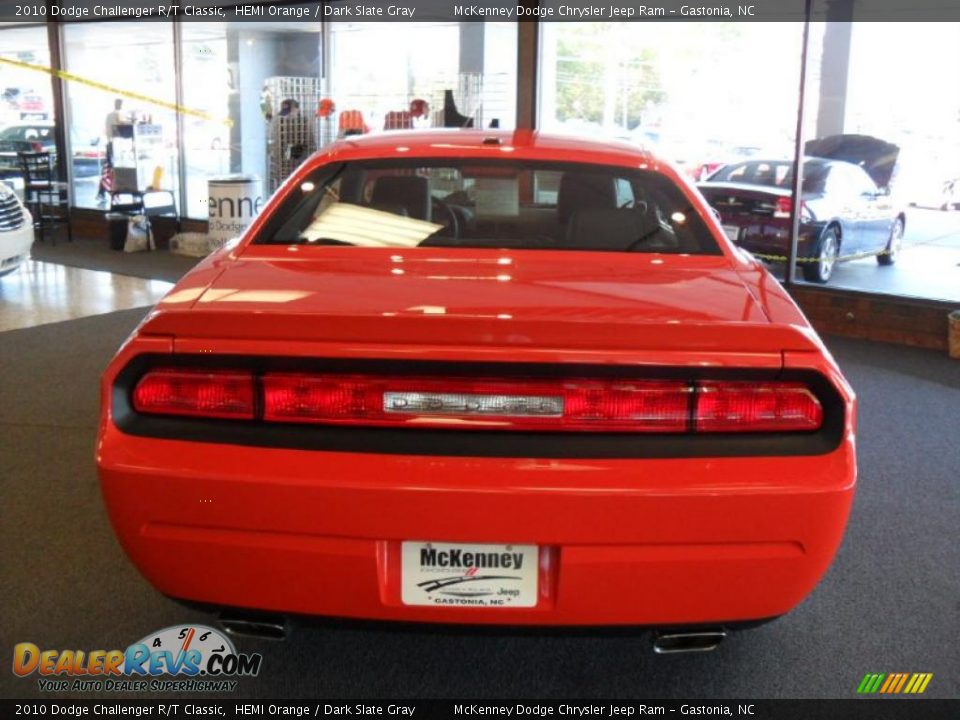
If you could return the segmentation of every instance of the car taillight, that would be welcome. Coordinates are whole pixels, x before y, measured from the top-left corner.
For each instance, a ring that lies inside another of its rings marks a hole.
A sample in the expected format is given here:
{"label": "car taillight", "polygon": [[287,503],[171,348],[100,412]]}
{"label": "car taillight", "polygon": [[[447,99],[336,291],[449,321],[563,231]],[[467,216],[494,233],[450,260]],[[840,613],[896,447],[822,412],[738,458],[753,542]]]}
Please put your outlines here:
{"label": "car taillight", "polygon": [[812,431],[820,428],[823,420],[823,410],[819,401],[806,386],[798,383],[760,383],[705,381],[698,384],[696,407],[696,430],[700,432],[762,432],[785,431]]}
{"label": "car taillight", "polygon": [[823,405],[806,385],[797,382],[599,378],[522,378],[500,379],[280,372],[268,372],[257,377],[251,372],[227,370],[159,369],[147,372],[133,390],[133,407],[139,413],[331,425],[488,430],[606,432],[611,433],[711,433],[816,431],[823,423]]}
{"label": "car taillight", "polygon": [[577,379],[557,380],[529,379],[512,381],[345,375],[267,374],[262,377],[264,418],[268,421],[388,426],[403,426],[484,429],[632,432],[682,432],[687,429],[690,386],[682,381]]}
{"label": "car taillight", "polygon": [[134,409],[139,413],[233,419],[255,419],[255,389],[253,373],[244,371],[176,369],[157,369],[146,372],[134,389],[132,399]]}
{"label": "car taillight", "polygon": [[262,378],[264,419],[268,421],[357,425],[613,432],[761,432],[818,430],[824,413],[818,400],[806,386],[795,383],[770,382],[710,381],[592,379],[481,381],[467,379],[403,378],[347,375],[267,374]]}
{"label": "car taillight", "polygon": [[[777,199],[773,215],[774,218],[784,219],[790,217],[793,207],[793,203],[792,198],[786,197],[781,197]],[[800,208],[800,215],[802,220],[809,220],[811,217],[809,209],[805,203],[801,201]]]}
{"label": "car taillight", "polygon": [[791,198],[783,197],[777,198],[777,199],[773,215],[776,218],[789,218],[792,211],[793,204]]}
{"label": "car taillight", "polygon": [[33,141],[32,143],[31,141],[31,146],[34,152],[42,152],[44,149],[43,145],[39,142]]}

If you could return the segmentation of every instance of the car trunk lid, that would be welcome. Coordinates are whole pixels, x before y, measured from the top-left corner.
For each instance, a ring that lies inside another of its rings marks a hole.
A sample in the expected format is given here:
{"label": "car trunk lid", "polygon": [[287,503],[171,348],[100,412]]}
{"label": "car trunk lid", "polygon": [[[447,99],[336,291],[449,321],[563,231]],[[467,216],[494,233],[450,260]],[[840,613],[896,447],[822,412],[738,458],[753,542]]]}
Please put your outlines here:
{"label": "car trunk lid", "polygon": [[899,155],[899,146],[871,136],[855,134],[841,134],[810,140],[805,143],[805,155],[810,156],[843,161],[857,165],[864,169],[881,189],[889,187],[894,173]]}
{"label": "car trunk lid", "polygon": [[448,249],[402,251],[296,246],[270,247],[252,247],[204,288],[169,295],[144,325],[142,332],[173,335],[177,338],[342,343],[413,348],[424,345],[491,350],[497,348],[517,353],[563,348],[594,352],[616,350],[776,352],[787,349],[809,350],[811,341],[795,329],[771,325],[761,305],[725,256]]}
{"label": "car trunk lid", "polygon": [[773,218],[777,208],[778,198],[790,198],[792,194],[789,189],[736,183],[706,182],[698,184],[699,189],[709,204],[717,210],[724,219],[753,218]]}

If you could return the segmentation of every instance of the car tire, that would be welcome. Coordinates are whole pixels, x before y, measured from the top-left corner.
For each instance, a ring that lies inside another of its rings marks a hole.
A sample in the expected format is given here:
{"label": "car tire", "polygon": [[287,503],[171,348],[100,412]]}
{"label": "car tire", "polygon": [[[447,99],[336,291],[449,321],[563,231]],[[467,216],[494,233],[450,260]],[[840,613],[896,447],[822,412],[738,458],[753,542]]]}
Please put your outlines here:
{"label": "car tire", "polygon": [[887,244],[882,254],[877,255],[877,261],[880,266],[889,266],[894,265],[901,250],[902,246],[904,230],[904,222],[902,218],[898,217],[893,224]]}
{"label": "car tire", "polygon": [[828,282],[833,272],[839,252],[840,242],[839,233],[835,227],[829,227],[822,234],[817,244],[816,254],[810,261],[802,263],[802,271],[806,281],[821,284]]}

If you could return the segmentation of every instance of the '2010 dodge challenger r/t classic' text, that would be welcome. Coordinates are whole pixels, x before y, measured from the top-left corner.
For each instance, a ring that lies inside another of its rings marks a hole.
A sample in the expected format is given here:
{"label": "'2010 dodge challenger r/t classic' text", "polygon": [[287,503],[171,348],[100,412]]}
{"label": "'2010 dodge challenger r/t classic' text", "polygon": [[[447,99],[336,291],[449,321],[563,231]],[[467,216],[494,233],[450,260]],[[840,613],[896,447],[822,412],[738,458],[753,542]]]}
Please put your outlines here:
{"label": "'2010 dodge challenger r/t classic' text", "polygon": [[119,540],[137,567],[158,590],[174,598],[225,608],[228,618],[249,611],[403,621],[519,625],[626,625],[712,629],[707,633],[676,634],[661,650],[712,647],[727,627],[783,615],[810,593],[831,562],[843,535],[856,484],[854,395],[827,350],[791,299],[761,265],[731,245],[700,194],[668,165],[634,146],[493,130],[392,133],[340,141],[309,159],[278,191],[242,238],[198,264],[147,316],[104,372],[97,460],[105,500]]}

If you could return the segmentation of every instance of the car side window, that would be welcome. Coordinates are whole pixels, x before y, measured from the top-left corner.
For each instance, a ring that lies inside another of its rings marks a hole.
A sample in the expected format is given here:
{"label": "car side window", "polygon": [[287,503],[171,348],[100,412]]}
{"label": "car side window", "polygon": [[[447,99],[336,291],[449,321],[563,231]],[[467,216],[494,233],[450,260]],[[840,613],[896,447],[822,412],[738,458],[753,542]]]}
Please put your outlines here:
{"label": "car side window", "polygon": [[615,185],[616,203],[618,208],[631,208],[635,207],[635,198],[632,183],[627,178],[615,178]]}
{"label": "car side window", "polygon": [[827,179],[827,194],[852,198],[858,197],[868,193],[876,193],[876,186],[865,172],[860,168],[852,165],[840,164],[831,164],[829,168],[829,173]]}
{"label": "car side window", "polygon": [[825,188],[828,195],[847,197],[855,196],[859,193],[855,188],[850,177],[842,166],[838,165],[830,165],[827,170]]}
{"label": "car side window", "polygon": [[722,182],[743,182],[747,168],[747,164],[738,164],[736,165],[727,165],[716,172],[710,179],[711,181]]}

